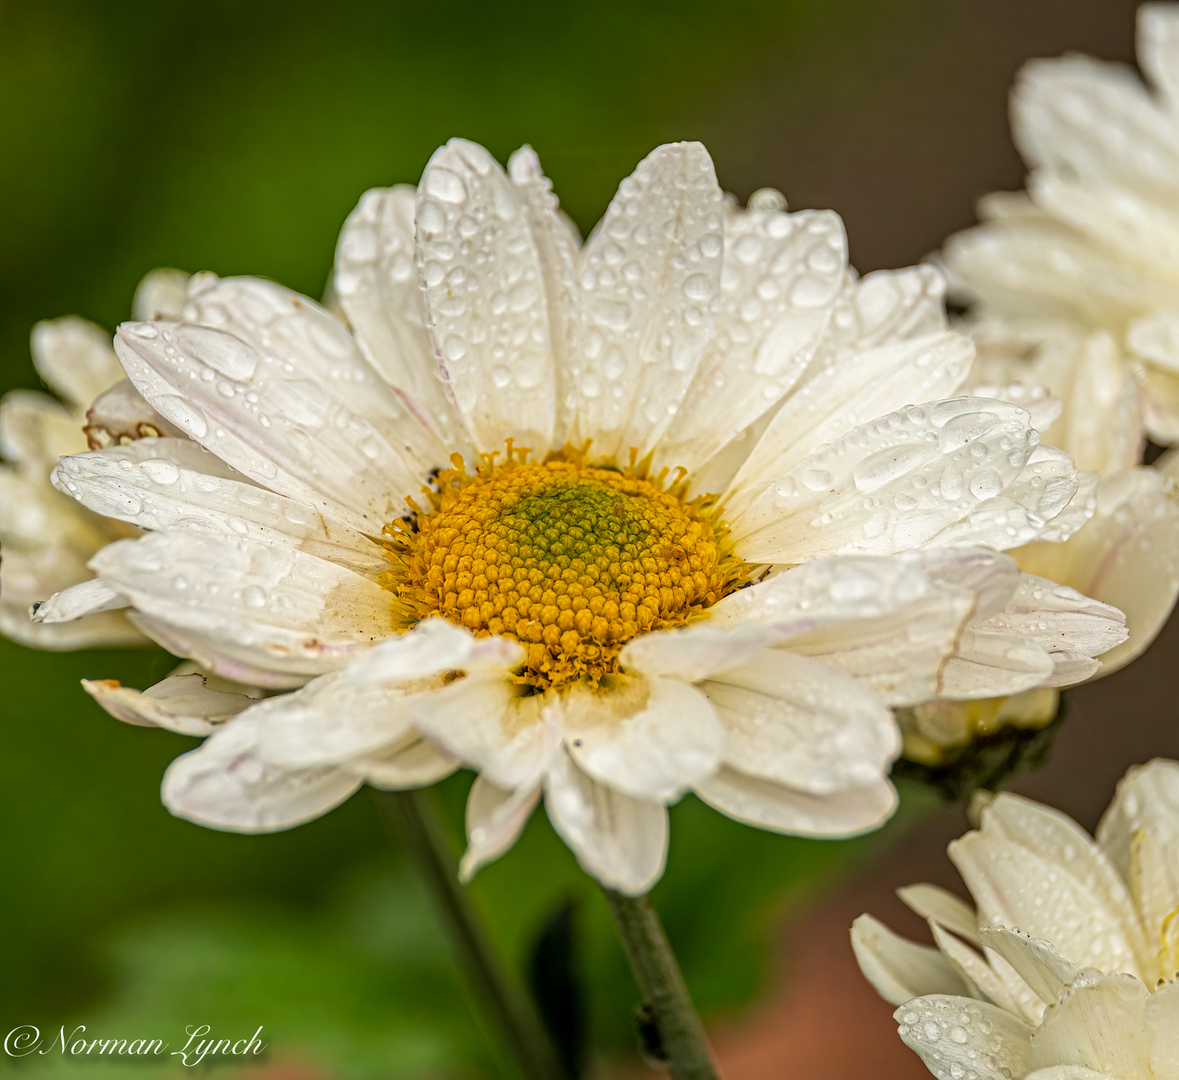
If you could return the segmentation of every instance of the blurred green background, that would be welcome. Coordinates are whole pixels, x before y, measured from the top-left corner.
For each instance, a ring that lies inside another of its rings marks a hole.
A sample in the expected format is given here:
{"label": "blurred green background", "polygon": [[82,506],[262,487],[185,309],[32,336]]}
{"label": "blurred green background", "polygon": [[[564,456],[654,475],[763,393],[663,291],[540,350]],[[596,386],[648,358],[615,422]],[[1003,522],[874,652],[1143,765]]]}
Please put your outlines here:
{"label": "blurred green background", "polygon": [[[793,206],[834,206],[848,221],[853,259],[862,270],[913,262],[971,219],[973,199],[990,188],[1019,186],[1020,168],[1006,137],[1005,91],[1020,60],[1072,48],[1130,57],[1133,4],[1116,0],[745,0],[727,5],[603,0],[575,5],[473,1],[420,4],[133,0],[108,3],[0,1],[0,389],[39,385],[28,356],[27,333],[35,319],[76,312],[111,327],[127,316],[135,282],[155,265],[269,276],[317,297],[323,290],[339,225],[366,187],[415,181],[433,149],[454,134],[481,141],[502,159],[524,141],[535,146],[569,214],[588,232],[620,180],[659,141],[700,137],[712,150],[721,184],[742,197],[766,184],[783,189]],[[212,833],[169,817],[157,800],[162,770],[191,740],[121,725],[103,715],[78,687],[80,677],[113,677],[142,688],[166,674],[171,659],[151,650],[46,656],[0,641],[1,809],[0,1028],[86,1023],[91,1033],[171,1037],[197,1022],[236,1038],[264,1025],[274,1077],[511,1076],[488,1046],[424,898],[364,793],[326,818],[286,834],[252,838]],[[763,985],[769,930],[801,892],[886,846],[901,824],[870,841],[831,845],[789,840],[738,827],[690,800],[674,810],[669,872],[655,895],[701,1008],[715,1016],[738,1010]],[[595,1045],[625,1052],[633,989],[595,893],[539,814],[514,852],[479,876],[473,890],[509,963],[524,965],[539,925],[565,902],[575,902]],[[0,1055],[0,1071],[50,1077],[78,1072],[54,1058],[10,1062]],[[467,775],[444,784],[440,799],[457,839]],[[126,1064],[88,1076],[126,1075]]]}

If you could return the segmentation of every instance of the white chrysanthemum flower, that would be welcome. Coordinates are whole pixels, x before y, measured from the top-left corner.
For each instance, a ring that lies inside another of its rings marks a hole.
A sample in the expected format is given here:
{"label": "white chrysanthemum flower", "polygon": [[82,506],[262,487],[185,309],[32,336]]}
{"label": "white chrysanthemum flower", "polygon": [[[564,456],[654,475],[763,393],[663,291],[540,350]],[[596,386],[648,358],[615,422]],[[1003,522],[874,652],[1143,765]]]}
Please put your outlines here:
{"label": "white chrysanthemum flower", "polygon": [[1082,489],[1073,501],[1091,505],[1092,517],[1065,542],[1036,542],[1008,552],[1024,573],[1055,582],[1125,613],[1127,637],[1083,669],[1075,669],[1073,680],[1038,687],[1015,695],[983,700],[940,700],[924,703],[900,713],[905,758],[927,765],[939,765],[981,737],[993,735],[1005,728],[1039,729],[1056,717],[1059,706],[1058,688],[1111,674],[1139,656],[1154,640],[1173,611],[1179,591],[1179,497],[1175,488],[1179,456],[1170,451],[1153,466],[1124,469],[1099,479],[1082,477]]}
{"label": "white chrysanthemum flower", "polygon": [[1001,794],[981,810],[981,826],[950,845],[949,853],[975,899],[976,910],[943,889],[923,884],[900,890],[903,901],[929,921],[937,949],[900,939],[868,915],[856,920],[851,937],[862,970],[884,999],[901,1006],[895,1014],[902,1038],[940,1080],[1092,1080],[1136,1077],[1169,1080],[1179,1079],[1179,763],[1158,760],[1128,771],[1097,830],[1096,842],[1065,815],[1015,795]]}
{"label": "white chrysanthemum flower", "polygon": [[116,716],[211,736],[167,771],[163,797],[174,813],[218,827],[252,831],[285,827],[327,811],[366,782],[395,789],[429,783],[465,763],[480,771],[470,796],[467,873],[508,848],[539,798],[586,868],[615,888],[640,893],[662,872],[669,803],[690,789],[730,816],[789,833],[844,836],[878,826],[896,803],[887,775],[899,738],[889,707],[944,696],[1008,693],[1068,679],[1125,636],[1120,612],[1024,574],[996,549],[1069,533],[1084,516],[1067,511],[1079,481],[1068,455],[1041,445],[1027,410],[999,401],[951,397],[967,376],[973,347],[945,326],[939,275],[927,267],[854,279],[837,215],[782,210],[779,197],[762,193],[746,211],[724,202],[707,153],[697,143],[660,147],[626,180],[594,234],[581,246],[530,149],[515,154],[506,173],[480,146],[454,140],[433,157],[419,186],[368,192],[341,234],[331,295],[341,317],[268,281],[194,278],[181,321],[123,325],[115,346],[137,391],[190,438],[149,440],[63,459],[55,483],[87,506],[152,533],[104,548],[91,564],[148,635],[224,679],[286,693],[258,701],[182,674],[141,695],[108,682],[88,687]]}
{"label": "white chrysanthemum flower", "polygon": [[1041,379],[1067,399],[1082,398],[1093,423],[1073,433],[1080,467],[1099,469],[1136,464],[1135,450],[1144,428],[1157,441],[1170,444],[1179,434],[1179,5],[1146,3],[1138,11],[1138,58],[1150,87],[1129,67],[1078,56],[1031,62],[1023,68],[1011,99],[1013,137],[1030,168],[1026,194],[989,196],[979,207],[985,224],[949,239],[944,254],[954,279],[981,319],[980,339],[998,366],[1025,366],[1024,380]]}
{"label": "white chrysanthemum flower", "polygon": [[[30,338],[35,370],[58,398],[34,391],[12,390],[0,403],[0,550],[0,634],[42,649],[70,649],[144,642],[144,636],[118,611],[102,611],[102,590],[87,565],[91,557],[110,541],[136,533],[119,522],[101,518],[55,490],[49,477],[61,457],[100,445],[175,432],[146,406],[129,385],[105,330],[84,319],[72,316],[37,323]],[[133,307],[137,319],[151,319],[166,311],[178,312],[183,301],[185,277],[173,271],[154,271],[138,287]],[[62,613],[71,618],[83,610],[89,613],[76,621],[36,622],[30,620],[29,607],[64,589],[88,583],[70,594],[83,607]]]}

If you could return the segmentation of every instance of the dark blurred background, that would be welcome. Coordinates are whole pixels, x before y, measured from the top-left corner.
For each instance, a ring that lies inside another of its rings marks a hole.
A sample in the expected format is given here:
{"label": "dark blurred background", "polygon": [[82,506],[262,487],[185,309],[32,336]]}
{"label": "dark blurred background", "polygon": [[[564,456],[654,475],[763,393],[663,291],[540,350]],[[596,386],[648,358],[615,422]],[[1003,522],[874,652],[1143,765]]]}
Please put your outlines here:
{"label": "dark blurred background", "polygon": [[[743,198],[762,185],[782,189],[793,208],[834,207],[846,220],[854,263],[863,271],[915,262],[973,219],[974,200],[990,189],[1020,187],[1022,170],[1006,131],[1006,92],[1025,58],[1075,51],[1132,61],[1134,4],[1125,0],[754,0],[732,3],[430,3],[120,0],[119,4],[0,2],[0,388],[38,385],[26,344],[35,320],[75,312],[111,327],[127,316],[135,282],[154,265],[270,276],[316,297],[323,291],[339,226],[365,187],[415,181],[434,147],[456,134],[482,142],[502,159],[524,141],[535,146],[568,212],[588,232],[620,181],[657,142],[696,137],[710,146],[722,185]],[[272,1050],[261,1075],[276,1078],[511,1076],[487,1044],[428,907],[364,792],[327,818],[286,834],[253,838],[216,834],[170,818],[157,801],[161,771],[191,740],[110,721],[79,689],[79,677],[114,677],[141,688],[166,674],[172,661],[153,650],[47,656],[0,641],[0,837],[0,1029],[85,1023],[92,1034],[172,1038],[198,1022],[236,1038],[263,1024]],[[866,906],[911,929],[888,890],[915,878],[952,882],[943,843],[963,827],[961,811],[909,790],[903,815],[877,837],[839,845],[787,840],[733,825],[689,799],[674,810],[669,873],[655,894],[700,1005],[713,1020],[730,1080],[779,1077],[925,1076],[924,1068],[896,1040],[889,1012],[856,975],[845,936],[849,919]],[[594,1045],[628,1060],[627,1006],[636,996],[596,896],[539,814],[516,850],[480,875],[473,890],[509,963],[526,968],[539,924],[572,904]],[[1179,642],[1171,632],[1143,661],[1076,694],[1048,766],[1017,785],[1092,824],[1127,762],[1179,752],[1171,673]],[[80,1065],[0,1058],[0,1075],[74,1076]],[[467,775],[445,783],[439,798],[457,837]],[[123,1077],[129,1066],[88,1064],[89,1077]]]}

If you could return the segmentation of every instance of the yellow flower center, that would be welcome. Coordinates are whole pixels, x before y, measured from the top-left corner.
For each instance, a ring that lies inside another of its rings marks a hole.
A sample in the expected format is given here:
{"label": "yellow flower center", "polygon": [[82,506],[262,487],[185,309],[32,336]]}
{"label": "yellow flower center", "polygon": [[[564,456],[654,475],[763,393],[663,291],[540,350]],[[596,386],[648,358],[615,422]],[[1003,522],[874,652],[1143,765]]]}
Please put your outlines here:
{"label": "yellow flower center", "polygon": [[496,465],[492,454],[471,475],[458,454],[427,491],[431,508],[414,507],[415,517],[386,525],[393,565],[382,583],[399,597],[407,626],[429,615],[439,615],[480,635],[501,635],[518,641],[528,652],[519,680],[542,690],[585,679],[593,683],[618,668],[616,659],[625,643],[643,632],[680,625],[695,617],[746,580],[745,567],[732,552],[718,506],[707,495],[688,500],[682,470],[667,484],[667,470],[653,478],[641,465],[618,468],[586,465],[584,452],[568,448],[533,464],[509,443],[506,463]]}

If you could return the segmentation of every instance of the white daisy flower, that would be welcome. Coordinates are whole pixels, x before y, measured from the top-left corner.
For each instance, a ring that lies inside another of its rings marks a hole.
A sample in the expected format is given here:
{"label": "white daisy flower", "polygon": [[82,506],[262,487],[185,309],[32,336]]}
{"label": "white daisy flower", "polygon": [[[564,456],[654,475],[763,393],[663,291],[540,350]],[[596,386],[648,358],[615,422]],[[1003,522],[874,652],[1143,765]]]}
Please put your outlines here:
{"label": "white daisy flower", "polygon": [[[36,371],[58,398],[37,391],[11,390],[0,402],[0,550],[0,633],[24,644],[46,649],[68,649],[140,643],[146,639],[119,611],[103,610],[102,598],[112,599],[86,566],[93,555],[112,540],[137,533],[119,522],[99,517],[56,491],[49,478],[61,456],[146,435],[179,434],[154,414],[130,386],[104,329],[84,319],[69,316],[37,323],[31,335],[31,350]],[[156,318],[161,305],[183,298],[183,287],[174,271],[155,271],[144,279],[136,293],[134,308],[136,319]],[[75,621],[36,622],[30,619],[29,607],[70,586],[80,586],[69,594],[80,607],[59,613]]]}
{"label": "white daisy flower", "polygon": [[936,886],[920,885],[900,890],[903,901],[929,921],[937,948],[908,943],[865,914],[852,927],[853,946],[864,974],[885,999],[896,1005],[901,1037],[940,1080],[1023,1080],[1088,1080],[1135,1077],[1175,1080],[1179,1075],[1179,763],[1157,760],[1128,771],[1097,830],[1096,841],[1065,815],[1020,797],[1003,793],[981,809],[981,826],[950,845],[949,853],[975,899],[975,908]]}
{"label": "white daisy flower", "polygon": [[1071,677],[1009,696],[972,700],[935,700],[899,713],[906,759],[929,765],[940,765],[979,738],[993,735],[1006,728],[1039,729],[1056,718],[1059,707],[1059,689],[1104,676],[1122,668],[1151,645],[1173,611],[1179,591],[1179,496],[1175,489],[1179,456],[1170,451],[1152,467],[1127,468],[1101,478],[1082,476],[1082,489],[1074,500],[1091,506],[1092,517],[1065,542],[1036,542],[1008,552],[1025,574],[1049,581],[1125,613],[1126,638],[1090,662],[1073,668]]}
{"label": "white daisy flower", "polygon": [[217,827],[251,831],[286,827],[325,812],[366,782],[393,789],[430,783],[464,763],[480,771],[470,796],[467,874],[511,845],[538,799],[588,871],[622,892],[643,893],[660,874],[667,846],[667,804],[691,789],[727,815],[784,832],[834,837],[877,827],[896,804],[887,773],[899,743],[890,707],[937,697],[1009,693],[1069,677],[1125,637],[1120,612],[1027,576],[995,550],[1072,531],[1077,475],[1069,456],[1040,444],[1028,411],[1004,401],[952,397],[967,376],[973,347],[945,326],[940,277],[927,267],[854,279],[837,215],[784,211],[779,195],[760,193],[745,211],[725,202],[703,146],[664,145],[638,165],[585,245],[562,214],[531,150],[517,152],[506,173],[483,148],[456,139],[434,155],[419,187],[369,191],[342,230],[331,294],[339,315],[265,280],[194,278],[181,320],[121,326],[115,346],[135,389],[189,439],[146,440],[63,459],[55,483],[88,507],[151,532],[101,550],[91,565],[149,636],[224,679],[281,692],[262,701],[182,675],[142,695],[106,682],[90,688],[116,715],[211,736],[167,771],[163,799],[174,813]]}
{"label": "white daisy flower", "polygon": [[1136,463],[1135,451],[1143,430],[1163,444],[1179,438],[1179,157],[1179,5],[1154,3],[1138,9],[1138,59],[1149,86],[1130,67],[1078,56],[1032,61],[1022,69],[1011,99],[1013,137],[1030,169],[1026,193],[990,195],[979,207],[984,224],[949,239],[944,259],[965,299],[976,304],[979,332],[997,361],[1027,369],[1023,381],[1042,379],[1065,398],[1082,397],[1093,423],[1070,439],[1081,467],[1102,470]]}

